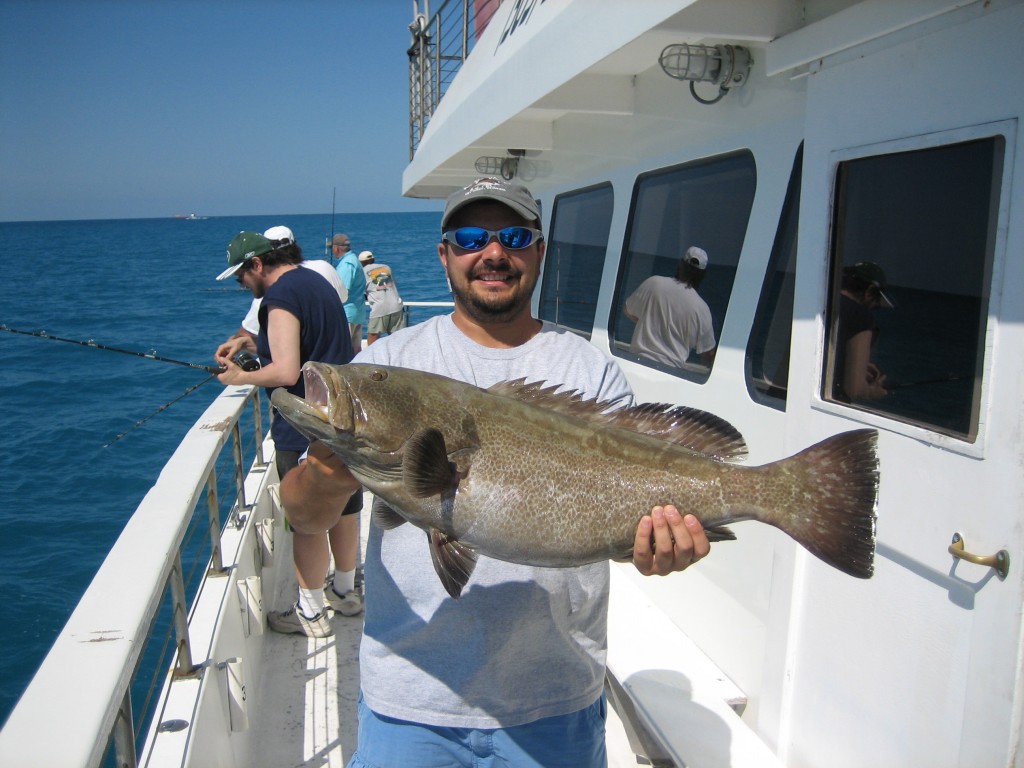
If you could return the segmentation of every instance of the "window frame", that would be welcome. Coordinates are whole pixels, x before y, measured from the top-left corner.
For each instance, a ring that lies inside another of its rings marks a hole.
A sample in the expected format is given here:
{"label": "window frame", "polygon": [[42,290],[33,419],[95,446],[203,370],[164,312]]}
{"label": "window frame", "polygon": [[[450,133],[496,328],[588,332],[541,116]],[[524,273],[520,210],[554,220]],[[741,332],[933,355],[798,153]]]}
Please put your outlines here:
{"label": "window frame", "polygon": [[536,293],[536,312],[538,318],[590,340],[598,323],[599,295],[594,296],[595,305],[590,327],[585,329],[579,328],[553,320],[544,318],[543,313],[546,292],[550,289],[554,290],[554,286],[549,286],[547,280],[549,267],[553,249],[555,229],[558,223],[559,204],[563,201],[598,192],[608,192],[612,198],[608,223],[608,231],[605,236],[605,250],[600,270],[597,271],[599,293],[601,284],[609,259],[609,247],[611,243],[611,235],[615,212],[615,187],[609,180],[559,193],[553,198],[548,231],[545,235],[545,257],[541,267],[539,278],[539,289]]}
{"label": "window frame", "polygon": [[698,385],[705,385],[711,377],[715,364],[708,366],[688,360],[678,367],[660,362],[651,358],[632,353],[629,340],[617,338],[617,325],[630,294],[622,289],[632,265],[630,257],[634,229],[637,225],[637,211],[643,186],[646,181],[690,170],[712,167],[731,160],[748,160],[753,182],[743,235],[736,253],[736,264],[726,303],[719,321],[716,336],[716,345],[721,346],[746,243],[750,230],[750,223],[757,197],[759,178],[756,152],[749,146],[740,146],[727,150],[662,167],[653,168],[637,174],[633,182],[629,205],[605,327],[610,351],[613,357],[634,363]]}
{"label": "window frame", "polygon": [[[903,435],[962,455],[980,458],[984,456],[988,433],[988,416],[991,407],[995,341],[1002,298],[1002,286],[1007,254],[1006,242],[1009,225],[1012,172],[1015,162],[1017,120],[1011,119],[980,124],[837,150],[829,153],[828,235],[821,258],[823,269],[818,312],[816,316],[816,382],[811,400],[813,409]],[[998,137],[1004,141],[1001,172],[991,180],[999,194],[993,229],[988,308],[983,322],[984,336],[981,347],[983,357],[980,367],[981,383],[975,394],[977,401],[977,428],[973,442],[962,436],[949,434],[923,424],[899,420],[890,415],[874,411],[862,404],[846,404],[822,398],[826,377],[826,365],[830,360],[830,331],[828,314],[833,286],[831,282],[837,223],[835,219],[838,173],[841,164],[848,161],[939,148],[950,145]]]}
{"label": "window frame", "polygon": [[[790,365],[794,326],[797,276],[800,262],[800,211],[803,192],[804,156],[804,141],[800,141],[794,153],[785,193],[778,217],[771,248],[762,279],[757,302],[747,335],[744,351],[744,381],[748,395],[755,404],[783,412],[787,410],[789,387],[792,372]],[[781,396],[774,396],[758,387],[758,383],[767,379],[754,376],[755,358],[763,369],[765,347],[758,347],[756,342],[767,322],[770,330],[775,320],[772,296],[768,289],[778,275],[780,264],[784,259],[791,270],[784,270],[790,275],[792,296],[788,315],[789,341],[787,348],[786,380]],[[791,253],[784,253],[781,249],[782,243],[788,239],[792,238]]]}

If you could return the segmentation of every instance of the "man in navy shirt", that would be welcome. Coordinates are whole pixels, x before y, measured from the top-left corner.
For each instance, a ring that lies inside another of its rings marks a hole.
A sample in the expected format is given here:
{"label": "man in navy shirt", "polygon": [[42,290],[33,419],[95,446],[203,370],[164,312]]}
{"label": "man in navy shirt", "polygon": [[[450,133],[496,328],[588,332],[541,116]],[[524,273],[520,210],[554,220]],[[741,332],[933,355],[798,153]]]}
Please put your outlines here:
{"label": "man in navy shirt", "polygon": [[[298,268],[303,258],[297,244],[278,244],[255,232],[240,232],[228,246],[228,267],[216,279],[221,280],[233,276],[262,301],[259,311],[259,331],[255,340],[248,337],[234,337],[217,348],[216,359],[226,370],[217,377],[223,384],[265,386],[268,395],[279,386],[300,397],[305,394],[301,366],[309,360],[342,365],[354,357],[344,309],[337,293],[323,277],[310,270]],[[362,601],[351,585],[352,594],[338,594],[334,585],[326,588],[323,578],[330,556],[322,528],[313,533],[293,528],[293,554],[299,586],[298,602],[291,609],[268,613],[268,624],[277,631],[320,637],[332,635],[326,607],[328,601],[338,610],[351,616],[362,611]],[[281,477],[297,465],[309,441],[275,412],[270,432],[275,440],[277,469]],[[338,567],[354,574],[358,537],[358,512],[361,507],[361,494],[354,494],[327,535],[342,537],[353,560]],[[244,371],[230,360],[241,349],[257,353],[262,364],[258,370]]]}

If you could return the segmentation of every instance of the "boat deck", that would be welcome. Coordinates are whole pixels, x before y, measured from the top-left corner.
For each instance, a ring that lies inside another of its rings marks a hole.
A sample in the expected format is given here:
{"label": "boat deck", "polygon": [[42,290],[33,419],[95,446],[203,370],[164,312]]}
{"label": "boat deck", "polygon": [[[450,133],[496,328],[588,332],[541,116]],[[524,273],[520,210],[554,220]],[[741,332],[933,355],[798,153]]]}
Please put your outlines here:
{"label": "boat deck", "polygon": [[[277,634],[267,629],[264,640],[263,679],[252,695],[263,701],[251,709],[258,713],[248,724],[255,738],[253,754],[259,756],[259,766],[311,766],[343,768],[355,749],[357,732],[356,706],[359,688],[358,654],[362,628],[362,616],[348,617],[337,615],[332,620],[334,637],[319,639]],[[613,708],[609,705],[608,738],[609,768],[635,767],[639,762],[631,749],[623,726]],[[267,610],[279,610],[294,601],[296,584],[292,576],[281,580],[276,593],[267,597]],[[361,552],[365,550],[369,526],[370,495],[367,493],[361,520]],[[281,552],[290,554],[290,539],[286,537]]]}

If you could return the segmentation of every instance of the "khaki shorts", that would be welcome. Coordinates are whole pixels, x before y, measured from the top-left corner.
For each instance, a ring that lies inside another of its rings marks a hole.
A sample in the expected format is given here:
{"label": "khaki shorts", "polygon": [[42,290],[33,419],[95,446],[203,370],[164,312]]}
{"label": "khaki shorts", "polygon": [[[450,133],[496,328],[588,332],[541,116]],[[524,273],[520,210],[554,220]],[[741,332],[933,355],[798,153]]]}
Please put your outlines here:
{"label": "khaki shorts", "polygon": [[402,328],[406,327],[406,319],[404,309],[390,314],[376,317],[370,317],[368,324],[368,333],[378,335],[389,334]]}

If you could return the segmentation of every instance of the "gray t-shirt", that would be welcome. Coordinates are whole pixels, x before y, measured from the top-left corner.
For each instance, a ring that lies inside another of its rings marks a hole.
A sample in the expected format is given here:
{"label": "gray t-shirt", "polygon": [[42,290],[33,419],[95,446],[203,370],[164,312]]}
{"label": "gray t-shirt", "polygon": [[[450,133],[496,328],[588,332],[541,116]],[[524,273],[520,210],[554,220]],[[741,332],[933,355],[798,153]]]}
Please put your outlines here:
{"label": "gray t-shirt", "polygon": [[403,302],[397,288],[391,268],[385,264],[374,262],[363,267],[366,278],[366,299],[369,305],[369,317],[373,318],[386,316],[403,310]]}
{"label": "gray t-shirt", "polygon": [[[439,726],[477,728],[507,727],[576,711],[593,703],[601,694],[605,669],[609,564],[605,562],[574,568],[537,568],[481,557],[459,600],[449,597],[432,567],[426,534],[409,523],[388,532],[371,525],[365,565],[366,613],[360,655],[361,686],[367,705],[381,715]],[[495,350],[477,345],[458,330],[449,316],[442,316],[385,337],[359,354],[353,362],[386,364],[429,371],[483,387],[526,376],[528,381],[545,381],[620,404],[632,404],[631,389],[617,365],[584,339],[546,323],[540,333],[521,347]]]}

